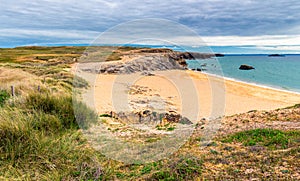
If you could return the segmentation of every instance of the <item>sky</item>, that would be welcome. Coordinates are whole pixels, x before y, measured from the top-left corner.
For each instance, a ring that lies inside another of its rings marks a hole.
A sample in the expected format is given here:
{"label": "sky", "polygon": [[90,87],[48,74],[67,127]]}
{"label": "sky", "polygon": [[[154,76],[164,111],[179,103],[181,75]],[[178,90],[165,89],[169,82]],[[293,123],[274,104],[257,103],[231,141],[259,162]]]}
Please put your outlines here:
{"label": "sky", "polygon": [[[0,47],[8,47],[29,45],[56,44],[88,44],[103,32],[107,31],[120,24],[138,19],[151,18],[157,18],[166,19],[186,26],[196,33],[210,46],[254,46],[258,49],[265,50],[278,50],[300,52],[300,0],[269,0],[265,1],[257,0],[168,0],[161,1],[155,0],[150,1],[132,0],[87,0],[83,1],[75,0],[14,0],[8,1],[4,0],[0,0]],[[144,27],[137,27],[142,31]]]}

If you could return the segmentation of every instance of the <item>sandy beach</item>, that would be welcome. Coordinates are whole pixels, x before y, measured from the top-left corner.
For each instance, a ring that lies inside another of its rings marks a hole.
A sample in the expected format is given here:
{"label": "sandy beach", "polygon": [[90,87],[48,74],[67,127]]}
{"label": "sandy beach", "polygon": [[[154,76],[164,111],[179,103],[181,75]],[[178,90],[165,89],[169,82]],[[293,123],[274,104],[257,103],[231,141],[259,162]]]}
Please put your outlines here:
{"label": "sandy beach", "polygon": [[98,74],[95,83],[95,93],[94,95],[95,105],[99,113],[106,113],[110,111],[133,111],[147,109],[147,108],[162,111],[174,111],[186,115],[192,116],[192,114],[198,113],[198,116],[192,119],[196,119],[212,117],[224,115],[227,116],[247,112],[253,110],[271,110],[290,106],[300,102],[300,98],[299,94],[291,93],[234,81],[223,79],[198,72],[181,70],[169,70],[165,71],[155,71],[152,76],[144,76],[139,73],[120,75]]}

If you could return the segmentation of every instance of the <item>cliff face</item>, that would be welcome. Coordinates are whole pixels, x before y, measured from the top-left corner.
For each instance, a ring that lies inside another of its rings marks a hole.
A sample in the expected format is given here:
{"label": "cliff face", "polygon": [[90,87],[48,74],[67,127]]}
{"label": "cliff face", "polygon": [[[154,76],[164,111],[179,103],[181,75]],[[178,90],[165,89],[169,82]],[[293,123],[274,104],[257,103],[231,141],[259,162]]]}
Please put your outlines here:
{"label": "cliff face", "polygon": [[[100,64],[99,68],[95,71],[98,73],[107,73],[112,74],[110,73],[127,74],[136,72],[151,71],[163,70],[178,69],[184,69],[184,67],[185,61],[177,61],[166,56],[156,55],[145,55],[147,56],[142,56],[129,61],[123,62],[118,62],[114,63],[114,62],[110,63]],[[181,65],[178,63],[181,62]]]}
{"label": "cliff face", "polygon": [[81,69],[84,71],[87,71],[99,73],[118,74],[127,74],[136,72],[153,71],[163,70],[182,69],[187,69],[187,64],[185,60],[190,59],[202,59],[211,58],[217,56],[214,54],[205,53],[185,52],[177,52],[170,49],[158,49],[146,48],[144,49],[138,49],[127,51],[119,51],[117,50],[113,53],[117,53],[120,57],[121,60],[115,61],[111,61],[92,63],[92,65]]}

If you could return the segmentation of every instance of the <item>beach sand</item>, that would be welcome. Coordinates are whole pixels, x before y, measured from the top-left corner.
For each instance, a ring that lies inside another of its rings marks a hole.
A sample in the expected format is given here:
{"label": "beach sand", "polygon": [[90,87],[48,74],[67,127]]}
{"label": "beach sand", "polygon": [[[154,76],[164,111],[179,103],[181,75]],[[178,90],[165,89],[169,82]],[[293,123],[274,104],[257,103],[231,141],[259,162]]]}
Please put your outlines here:
{"label": "beach sand", "polygon": [[120,75],[98,74],[95,80],[94,89],[94,96],[89,98],[94,100],[94,104],[99,114],[113,111],[117,112],[124,111],[135,111],[148,109],[158,111],[174,111],[190,118],[191,120],[196,121],[202,118],[207,118],[232,115],[247,112],[253,110],[271,110],[285,107],[300,103],[300,98],[299,94],[282,91],[224,79],[204,74],[199,72],[179,70],[170,70],[166,71],[161,71],[153,72],[155,76],[144,76],[139,73]]}

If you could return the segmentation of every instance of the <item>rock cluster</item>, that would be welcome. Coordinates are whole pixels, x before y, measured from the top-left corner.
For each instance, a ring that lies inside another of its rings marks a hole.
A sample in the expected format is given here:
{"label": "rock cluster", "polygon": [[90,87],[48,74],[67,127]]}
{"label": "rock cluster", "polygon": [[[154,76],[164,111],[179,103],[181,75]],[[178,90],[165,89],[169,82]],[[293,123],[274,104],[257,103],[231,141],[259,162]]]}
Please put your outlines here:
{"label": "rock cluster", "polygon": [[189,124],[187,125],[193,124],[188,118],[184,117],[181,115],[174,112],[160,113],[149,110],[142,110],[144,111],[134,112],[120,112],[116,113],[112,112],[110,113],[112,117],[120,120],[127,123],[136,124],[151,124],[155,125],[160,124],[172,123]]}

